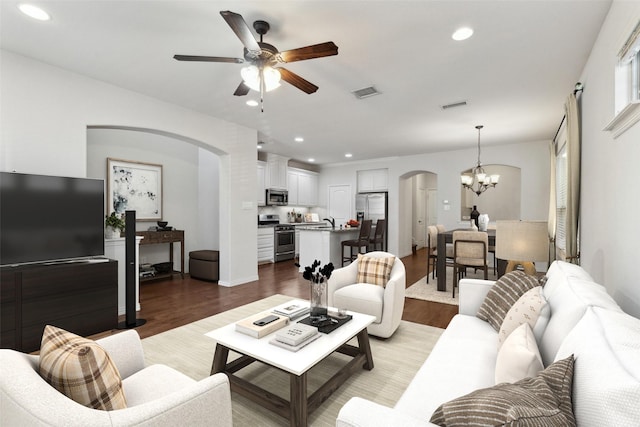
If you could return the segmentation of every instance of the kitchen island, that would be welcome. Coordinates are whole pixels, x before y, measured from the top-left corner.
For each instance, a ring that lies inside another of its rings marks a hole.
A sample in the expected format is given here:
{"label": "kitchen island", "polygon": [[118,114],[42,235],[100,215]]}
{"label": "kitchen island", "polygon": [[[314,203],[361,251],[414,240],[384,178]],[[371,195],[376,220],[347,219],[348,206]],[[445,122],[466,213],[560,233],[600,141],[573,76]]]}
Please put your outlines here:
{"label": "kitchen island", "polygon": [[341,242],[348,240],[353,240],[358,238],[359,232],[359,228],[343,228],[343,229],[327,227],[307,227],[301,226],[296,228],[300,231],[300,239],[299,256],[300,272],[303,272],[305,267],[311,265],[315,260],[319,260],[322,266],[329,262],[333,263],[335,268],[340,268],[342,265],[342,249]]}

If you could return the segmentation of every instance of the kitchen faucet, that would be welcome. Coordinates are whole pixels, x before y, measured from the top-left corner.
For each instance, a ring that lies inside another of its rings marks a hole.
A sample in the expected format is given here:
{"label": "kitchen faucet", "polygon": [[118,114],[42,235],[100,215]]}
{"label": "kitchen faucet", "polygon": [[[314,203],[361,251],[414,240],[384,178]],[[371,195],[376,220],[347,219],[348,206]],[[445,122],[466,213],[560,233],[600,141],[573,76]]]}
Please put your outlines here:
{"label": "kitchen faucet", "polygon": [[331,219],[327,218],[323,218],[323,221],[327,221],[331,223],[332,228],[335,229],[335,219],[332,217],[329,218]]}

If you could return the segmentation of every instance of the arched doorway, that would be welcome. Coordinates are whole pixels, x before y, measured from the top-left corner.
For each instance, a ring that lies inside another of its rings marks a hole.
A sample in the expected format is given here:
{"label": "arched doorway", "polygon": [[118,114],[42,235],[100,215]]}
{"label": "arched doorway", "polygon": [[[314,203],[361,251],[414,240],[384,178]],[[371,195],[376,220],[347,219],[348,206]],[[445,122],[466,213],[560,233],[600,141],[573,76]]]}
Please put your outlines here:
{"label": "arched doorway", "polygon": [[[224,154],[220,150],[187,137],[151,129],[111,126],[87,126],[87,177],[107,179],[106,158],[115,158],[124,160],[153,163],[163,165],[163,220],[168,221],[170,226],[185,231],[185,254],[192,250],[205,249],[220,249],[220,154]],[[150,245],[140,249],[140,262],[153,264],[166,261],[167,249],[161,245]],[[144,231],[157,224],[153,221],[136,221],[136,231]],[[174,259],[180,259],[179,245],[174,245]]]}

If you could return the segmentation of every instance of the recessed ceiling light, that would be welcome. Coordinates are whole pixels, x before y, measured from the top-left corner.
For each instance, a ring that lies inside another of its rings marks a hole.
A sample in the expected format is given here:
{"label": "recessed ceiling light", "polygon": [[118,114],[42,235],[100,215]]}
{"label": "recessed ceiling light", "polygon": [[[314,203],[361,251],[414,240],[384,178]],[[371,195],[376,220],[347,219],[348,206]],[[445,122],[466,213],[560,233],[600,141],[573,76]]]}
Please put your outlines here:
{"label": "recessed ceiling light", "polygon": [[300,137],[296,137],[293,139],[297,142],[303,142],[304,140],[304,138]]}
{"label": "recessed ceiling light", "polygon": [[248,100],[247,102],[246,100],[246,105],[253,107],[255,107],[259,105],[259,103],[255,100]]}
{"label": "recessed ceiling light", "polygon": [[347,158],[351,158],[353,155],[350,153],[346,153],[345,156]]}
{"label": "recessed ceiling light", "polygon": [[308,162],[315,162],[315,159],[314,158],[310,158],[309,157]]}
{"label": "recessed ceiling light", "polygon": [[18,7],[21,12],[30,17],[37,20],[43,21],[47,21],[51,19],[48,13],[42,9],[36,6],[29,4],[19,4]]}
{"label": "recessed ceiling light", "polygon": [[473,29],[472,29],[468,27],[464,27],[457,29],[452,35],[452,39],[458,41],[466,40],[466,39],[470,38],[473,34]]}

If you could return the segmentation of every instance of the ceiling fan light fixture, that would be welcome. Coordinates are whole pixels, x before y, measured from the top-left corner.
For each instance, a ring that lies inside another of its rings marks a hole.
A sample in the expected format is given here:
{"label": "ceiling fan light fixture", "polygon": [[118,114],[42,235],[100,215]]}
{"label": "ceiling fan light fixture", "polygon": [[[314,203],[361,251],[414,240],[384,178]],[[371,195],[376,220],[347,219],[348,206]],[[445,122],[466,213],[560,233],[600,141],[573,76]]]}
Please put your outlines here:
{"label": "ceiling fan light fixture", "polygon": [[255,65],[251,65],[241,69],[241,77],[247,86],[252,89],[259,92],[261,83],[261,73],[264,80],[265,91],[268,92],[278,88],[280,85],[281,74],[278,70],[268,66],[263,68],[262,71]]}

